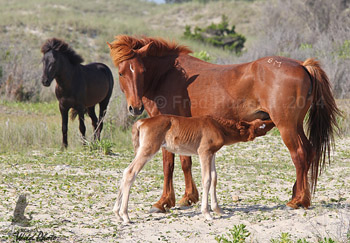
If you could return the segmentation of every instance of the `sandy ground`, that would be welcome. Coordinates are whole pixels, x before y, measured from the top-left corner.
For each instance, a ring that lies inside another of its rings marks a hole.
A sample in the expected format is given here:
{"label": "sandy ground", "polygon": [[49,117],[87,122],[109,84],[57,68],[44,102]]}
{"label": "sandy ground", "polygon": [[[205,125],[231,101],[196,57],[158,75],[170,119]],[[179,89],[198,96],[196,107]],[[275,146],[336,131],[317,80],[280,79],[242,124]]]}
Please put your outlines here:
{"label": "sandy ground", "polygon": [[[24,232],[32,235],[41,232],[57,237],[54,241],[63,242],[186,242],[216,242],[215,237],[227,234],[235,225],[244,224],[250,233],[245,242],[269,242],[280,239],[282,233],[289,233],[288,237],[295,243],[299,238],[314,243],[329,237],[336,242],[349,242],[350,238],[350,138],[337,139],[336,151],[332,156],[333,162],[321,176],[318,183],[318,189],[312,200],[312,206],[308,209],[289,210],[285,205],[291,197],[291,191],[295,176],[295,171],[286,148],[282,143],[280,137],[269,135],[250,143],[243,143],[223,148],[217,155],[218,187],[218,200],[225,213],[221,216],[214,215],[214,221],[206,221],[200,213],[200,203],[187,208],[175,207],[165,214],[148,214],[149,207],[158,200],[162,191],[162,167],[160,154],[150,162],[139,175],[132,189],[129,207],[129,213],[133,224],[126,225],[118,221],[111,211],[116,197],[117,188],[124,168],[129,164],[133,156],[131,151],[120,152],[109,156],[86,152],[33,151],[25,156],[15,155],[0,155],[0,240],[6,242],[15,239],[15,233]],[[184,188],[183,176],[177,159],[174,180],[177,201],[181,198]],[[14,211],[20,195],[26,195],[25,212],[14,217]],[[199,159],[194,159],[193,173],[197,186],[201,192]],[[22,219],[14,223],[16,217]]]}

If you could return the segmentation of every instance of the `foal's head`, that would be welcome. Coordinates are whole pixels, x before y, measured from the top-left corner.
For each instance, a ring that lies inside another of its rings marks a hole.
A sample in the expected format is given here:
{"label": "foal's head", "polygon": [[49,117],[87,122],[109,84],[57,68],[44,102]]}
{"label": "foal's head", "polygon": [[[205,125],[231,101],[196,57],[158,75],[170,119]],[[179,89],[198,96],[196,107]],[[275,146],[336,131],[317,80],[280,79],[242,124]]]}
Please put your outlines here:
{"label": "foal's head", "polygon": [[84,62],[81,56],[75,53],[75,51],[66,43],[62,40],[56,38],[52,38],[47,40],[41,47],[41,51],[43,55],[42,61],[43,65],[42,84],[49,87],[53,80],[58,74],[61,71],[64,61],[71,63],[73,65],[75,65]]}
{"label": "foal's head", "polygon": [[246,136],[247,137],[247,141],[251,141],[255,139],[256,137],[263,136],[276,125],[270,120],[265,120],[257,119],[250,122],[242,121],[240,121],[237,125],[237,127],[240,131],[240,135],[242,136]]}

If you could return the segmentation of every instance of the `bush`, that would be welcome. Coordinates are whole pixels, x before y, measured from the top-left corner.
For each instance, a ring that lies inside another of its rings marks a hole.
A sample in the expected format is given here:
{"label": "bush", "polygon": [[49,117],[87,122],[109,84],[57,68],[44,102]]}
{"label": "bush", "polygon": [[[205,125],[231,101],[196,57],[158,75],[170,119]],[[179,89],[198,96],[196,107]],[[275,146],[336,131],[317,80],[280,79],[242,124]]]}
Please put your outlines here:
{"label": "bush", "polygon": [[249,236],[250,236],[250,232],[246,229],[246,225],[242,224],[238,225],[234,225],[234,227],[228,231],[230,232],[225,234],[227,235],[217,236],[216,235],[215,240],[219,243],[244,243]]}
{"label": "bush", "polygon": [[199,51],[201,52],[195,52],[194,51],[193,56],[202,60],[208,62],[214,61],[214,58],[210,56],[208,52],[203,50]]}
{"label": "bush", "polygon": [[218,24],[213,23],[207,27],[203,29],[196,27],[194,29],[194,33],[191,32],[191,27],[187,25],[185,28],[184,37],[188,39],[199,41],[210,44],[214,46],[224,48],[222,49],[233,51],[239,54],[243,49],[246,38],[242,35],[235,32],[235,28],[234,24],[230,29],[227,18],[224,14],[222,17],[222,21]]}

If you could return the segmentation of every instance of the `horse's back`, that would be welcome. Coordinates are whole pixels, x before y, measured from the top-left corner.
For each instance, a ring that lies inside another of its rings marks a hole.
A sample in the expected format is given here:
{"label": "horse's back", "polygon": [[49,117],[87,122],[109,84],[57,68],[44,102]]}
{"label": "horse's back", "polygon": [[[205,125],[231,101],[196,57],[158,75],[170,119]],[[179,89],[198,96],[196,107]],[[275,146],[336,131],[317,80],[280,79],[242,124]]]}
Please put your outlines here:
{"label": "horse's back", "polygon": [[108,66],[102,63],[91,63],[86,65],[82,65],[82,76],[84,77],[84,81],[86,86],[86,106],[88,107],[92,105],[100,102],[106,99],[109,99],[112,93],[114,82],[112,73]]}

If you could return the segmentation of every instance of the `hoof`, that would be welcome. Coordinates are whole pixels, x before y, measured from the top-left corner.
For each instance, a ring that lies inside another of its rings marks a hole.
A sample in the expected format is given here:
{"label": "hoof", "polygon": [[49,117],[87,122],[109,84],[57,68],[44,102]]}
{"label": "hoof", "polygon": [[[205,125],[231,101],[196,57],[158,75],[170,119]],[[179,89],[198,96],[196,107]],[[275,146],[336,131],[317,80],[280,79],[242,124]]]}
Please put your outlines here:
{"label": "hoof", "polygon": [[213,210],[216,214],[220,215],[224,214],[223,210],[222,209],[218,207],[218,208],[213,209]]}
{"label": "hoof", "polygon": [[186,207],[191,206],[192,202],[191,204],[191,201],[184,198],[182,198],[178,203],[179,206],[182,207]]}
{"label": "hoof", "polygon": [[166,209],[165,211],[164,207],[162,211],[160,208],[154,206],[153,205],[149,211],[149,213],[166,213]]}
{"label": "hoof", "polygon": [[291,209],[298,209],[299,207],[299,205],[295,203],[291,202],[288,202],[286,205],[288,210],[288,208]]}
{"label": "hoof", "polygon": [[213,219],[213,217],[208,213],[202,215],[205,217],[205,220],[212,221]]}

